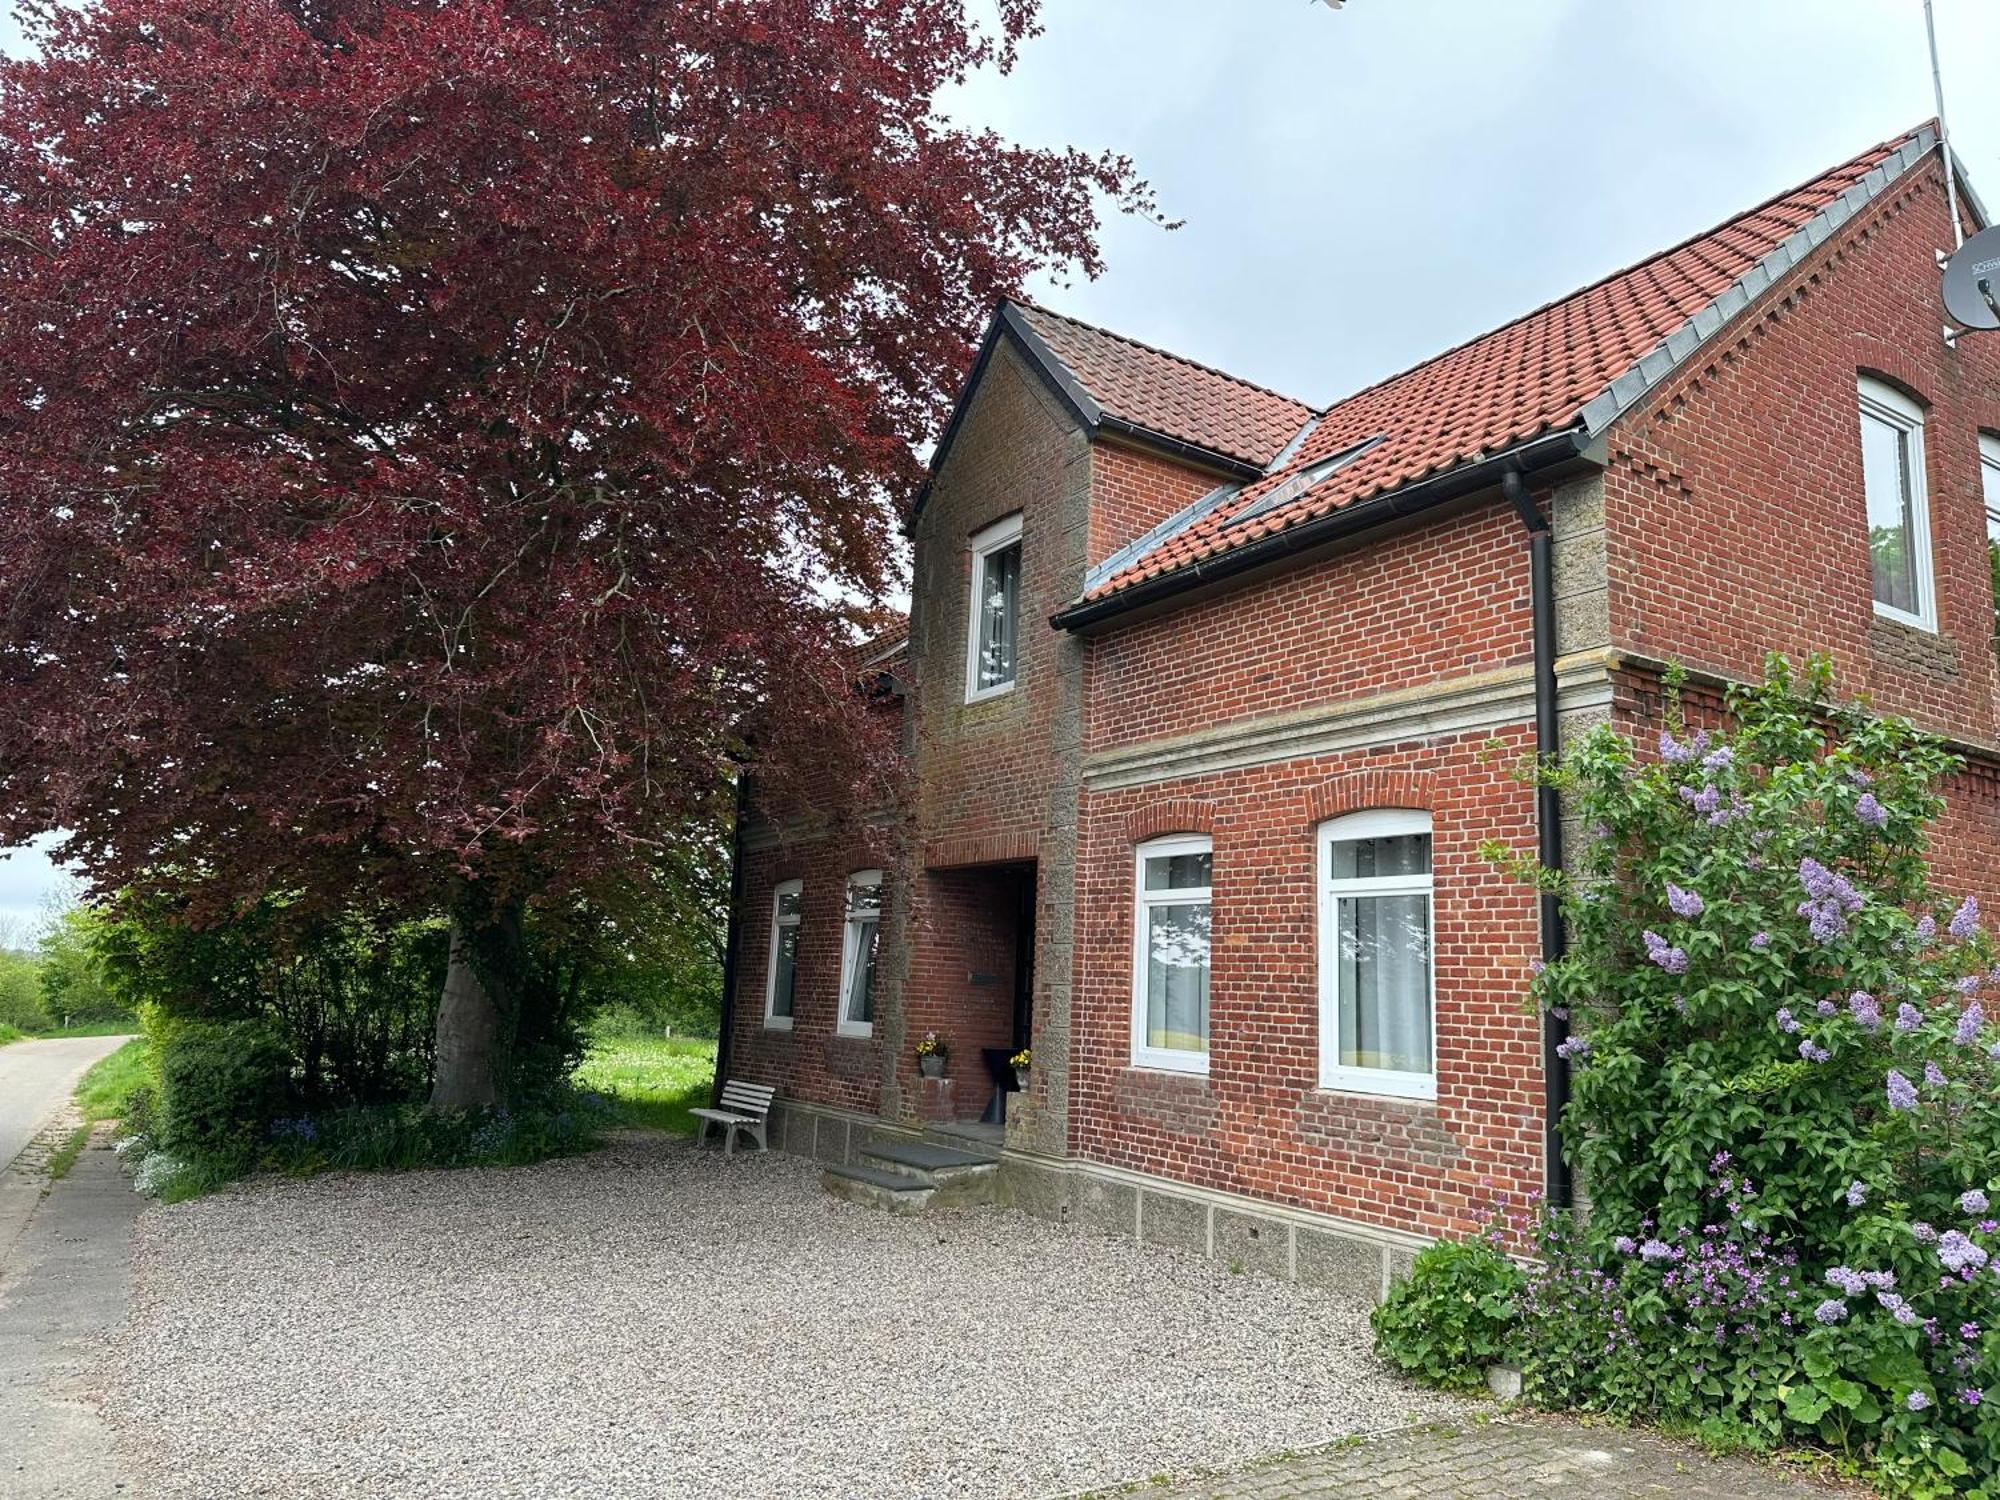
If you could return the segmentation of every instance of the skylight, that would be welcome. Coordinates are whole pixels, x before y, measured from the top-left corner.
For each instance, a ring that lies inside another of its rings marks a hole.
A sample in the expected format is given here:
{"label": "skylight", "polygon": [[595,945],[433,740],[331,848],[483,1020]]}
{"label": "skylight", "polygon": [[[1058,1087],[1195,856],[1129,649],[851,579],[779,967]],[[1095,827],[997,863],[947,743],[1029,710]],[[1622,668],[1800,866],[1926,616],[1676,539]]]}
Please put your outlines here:
{"label": "skylight", "polygon": [[1384,442],[1387,434],[1378,434],[1305,467],[1284,480],[1243,511],[1225,523],[1225,527],[1239,525],[1283,506]]}

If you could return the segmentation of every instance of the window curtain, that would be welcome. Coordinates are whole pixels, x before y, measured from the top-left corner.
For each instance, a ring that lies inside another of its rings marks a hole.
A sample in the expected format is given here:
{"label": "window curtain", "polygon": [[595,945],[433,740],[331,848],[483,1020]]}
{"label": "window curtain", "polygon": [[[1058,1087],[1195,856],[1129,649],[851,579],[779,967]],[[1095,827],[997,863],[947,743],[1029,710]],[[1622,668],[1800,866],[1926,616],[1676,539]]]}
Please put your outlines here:
{"label": "window curtain", "polygon": [[1339,985],[1342,998],[1340,1052],[1342,1065],[1418,1073],[1431,1071],[1429,972],[1429,902],[1424,895],[1345,896],[1338,900]]}

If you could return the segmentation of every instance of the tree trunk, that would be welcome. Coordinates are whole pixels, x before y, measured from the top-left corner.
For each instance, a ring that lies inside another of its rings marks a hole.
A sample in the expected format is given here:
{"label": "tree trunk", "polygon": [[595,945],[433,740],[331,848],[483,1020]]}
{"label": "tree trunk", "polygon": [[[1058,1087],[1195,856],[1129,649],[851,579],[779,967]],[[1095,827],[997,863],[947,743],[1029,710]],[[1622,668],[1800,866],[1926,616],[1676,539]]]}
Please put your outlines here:
{"label": "tree trunk", "polygon": [[496,1106],[501,1102],[499,1063],[502,1018],[500,1004],[480,975],[471,938],[462,920],[455,914],[451,920],[448,965],[436,1022],[434,1081],[430,1104],[436,1112],[456,1112]]}

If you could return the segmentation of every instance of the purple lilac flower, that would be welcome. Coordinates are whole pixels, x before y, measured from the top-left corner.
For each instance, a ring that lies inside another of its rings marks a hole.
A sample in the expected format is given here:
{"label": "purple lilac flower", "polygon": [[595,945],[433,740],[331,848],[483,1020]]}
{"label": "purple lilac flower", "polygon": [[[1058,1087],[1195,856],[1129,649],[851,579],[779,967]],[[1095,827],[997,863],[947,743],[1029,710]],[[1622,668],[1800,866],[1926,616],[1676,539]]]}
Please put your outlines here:
{"label": "purple lilac flower", "polygon": [[1838,1014],[1839,1007],[1831,998],[1823,998],[1816,1003],[1816,1011],[1822,1018],[1829,1018]]}
{"label": "purple lilac flower", "polygon": [[1937,1233],[1931,1225],[1922,1221],[1915,1221],[1911,1225],[1912,1236],[1920,1243],[1933,1243],[1937,1238]]}
{"label": "purple lilac flower", "polygon": [[1917,1313],[1905,1299],[1892,1292],[1877,1292],[1878,1301],[1897,1323],[1904,1326],[1913,1325],[1917,1320]]}
{"label": "purple lilac flower", "polygon": [[1721,816],[1722,798],[1720,789],[1711,784],[1699,788],[1684,786],[1678,789],[1678,795],[1696,812],[1707,816],[1713,825],[1727,820],[1725,816]]}
{"label": "purple lilac flower", "polygon": [[1979,919],[1979,907],[1975,897],[1968,896],[1953,915],[1948,930],[1953,937],[1962,940],[1970,939],[1978,929]]}
{"label": "purple lilac flower", "polygon": [[1915,924],[1915,935],[1919,941],[1920,946],[1934,940],[1937,930],[1937,923],[1932,915],[1926,914]]}
{"label": "purple lilac flower", "polygon": [[1722,746],[1713,750],[1703,757],[1701,764],[1710,771],[1719,771],[1730,767],[1734,760],[1734,752],[1730,747]]}
{"label": "purple lilac flower", "polygon": [[1768,948],[1771,939],[1768,931],[1760,930],[1751,937],[1750,942],[1751,948],[1761,951]]}
{"label": "purple lilac flower", "polygon": [[1858,1179],[1851,1182],[1845,1193],[1845,1201],[1850,1208],[1858,1208],[1864,1206],[1867,1196],[1867,1187],[1865,1183]]}
{"label": "purple lilac flower", "polygon": [[1659,934],[1647,929],[1642,935],[1649,959],[1669,974],[1676,975],[1686,973],[1688,966],[1688,957],[1684,949],[1670,945]]}
{"label": "purple lilac flower", "polygon": [[1850,767],[1846,772],[1847,777],[1854,785],[1865,788],[1873,784],[1874,778],[1868,771],[1860,767]]}
{"label": "purple lilac flower", "polygon": [[1686,742],[1678,740],[1668,730],[1662,730],[1659,737],[1659,749],[1662,759],[1673,764],[1685,764],[1696,759],[1706,750],[1708,737],[1705,731],[1699,731]]}
{"label": "purple lilac flower", "polygon": [[1894,1026],[1897,1031],[1906,1033],[1918,1029],[1922,1020],[1921,1013],[1910,1003],[1906,1001],[1899,1005]]}
{"label": "purple lilac flower", "polygon": [[1531,976],[1538,977],[1544,972],[1546,965],[1542,959],[1534,958],[1529,961],[1528,967]]}
{"label": "purple lilac flower", "polygon": [[1891,1069],[1886,1076],[1886,1095],[1890,1108],[1905,1111],[1915,1109],[1918,1101],[1916,1090],[1909,1080],[1898,1070]]}
{"label": "purple lilac flower", "polygon": [[1983,1390],[1969,1387],[1960,1391],[1959,1395],[1962,1402],[1969,1406],[1979,1406],[1983,1400]]}
{"label": "purple lilac flower", "polygon": [[1830,1051],[1823,1046],[1809,1038],[1799,1042],[1798,1051],[1801,1058],[1812,1063],[1824,1063],[1832,1057]]}
{"label": "purple lilac flower", "polygon": [[1974,999],[1961,1013],[1954,1032],[1954,1040],[1961,1048],[1975,1044],[1986,1021],[1981,1003]]}
{"label": "purple lilac flower", "polygon": [[1887,811],[1872,792],[1865,792],[1856,800],[1855,813],[1858,820],[1871,827],[1879,829],[1886,825],[1889,815]]}
{"label": "purple lilac flower", "polygon": [[1879,1005],[1873,997],[1866,992],[1857,990],[1849,996],[1849,1009],[1855,1020],[1865,1030],[1872,1032],[1880,1026],[1881,1018]]}
{"label": "purple lilac flower", "polygon": [[1827,1284],[1836,1288],[1849,1296],[1859,1296],[1866,1288],[1866,1281],[1862,1274],[1846,1266],[1834,1266],[1825,1273],[1824,1279]]}
{"label": "purple lilac flower", "polygon": [[1776,1014],[1776,1020],[1780,1029],[1788,1034],[1795,1033],[1800,1029],[1798,1023],[1789,1007],[1781,1007]]}
{"label": "purple lilac flower", "polygon": [[1948,1081],[1935,1061],[1926,1061],[1924,1069],[1924,1080],[1927,1086],[1934,1088],[1941,1088],[1946,1086]]}
{"label": "purple lilac flower", "polygon": [[1668,904],[1675,915],[1685,918],[1699,917],[1705,909],[1705,902],[1697,892],[1682,888],[1670,880],[1666,885]]}
{"label": "purple lilac flower", "polygon": [[1567,1061],[1582,1061],[1588,1058],[1591,1049],[1589,1041],[1579,1037],[1568,1037],[1556,1047],[1557,1055]]}
{"label": "purple lilac flower", "polygon": [[1963,1193],[1958,1201],[1961,1211],[1968,1215],[1983,1215],[1988,1211],[1989,1205],[1987,1195],[1979,1189],[1970,1189]]}
{"label": "purple lilac flower", "polygon": [[1799,879],[1808,899],[1797,906],[1798,914],[1809,918],[1809,929],[1815,941],[1824,944],[1843,936],[1847,931],[1847,916],[1861,909],[1865,900],[1847,879],[1810,857],[1801,859],[1798,869]]}
{"label": "purple lilac flower", "polygon": [[1675,1258],[1676,1252],[1664,1242],[1652,1237],[1639,1246],[1639,1252],[1641,1259],[1649,1263]]}
{"label": "purple lilac flower", "polygon": [[1832,1324],[1844,1320],[1848,1310],[1844,1302],[1837,1299],[1826,1299],[1815,1308],[1814,1317],[1821,1324]]}
{"label": "purple lilac flower", "polygon": [[1631,1236],[1621,1234],[1613,1238],[1612,1245],[1615,1252],[1622,1255],[1630,1255],[1635,1253],[1637,1249],[1637,1244]]}
{"label": "purple lilac flower", "polygon": [[1911,1390],[1905,1401],[1906,1408],[1912,1412],[1919,1412],[1928,1408],[1931,1404],[1929,1397],[1923,1392],[1919,1390]]}
{"label": "purple lilac flower", "polygon": [[1969,1267],[1975,1269],[1987,1263],[1988,1253],[1958,1230],[1946,1230],[1938,1239],[1937,1254],[1940,1262],[1948,1269],[1955,1272],[1962,1271]]}
{"label": "purple lilac flower", "polygon": [[1960,995],[1969,996],[1976,992],[1983,982],[1981,976],[1975,974],[1963,976],[1954,982],[1954,987]]}

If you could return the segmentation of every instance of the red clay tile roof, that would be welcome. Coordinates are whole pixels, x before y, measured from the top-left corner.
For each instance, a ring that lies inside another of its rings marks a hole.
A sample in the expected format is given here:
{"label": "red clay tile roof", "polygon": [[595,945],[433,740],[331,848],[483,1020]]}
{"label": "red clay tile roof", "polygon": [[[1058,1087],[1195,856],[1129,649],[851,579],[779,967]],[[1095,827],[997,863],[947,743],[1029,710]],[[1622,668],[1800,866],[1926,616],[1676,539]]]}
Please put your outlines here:
{"label": "red clay tile roof", "polygon": [[[1873,169],[1923,132],[1921,126],[1717,227],[1356,394],[1330,408],[1284,468],[1256,481],[1087,590],[1086,600],[1100,599],[1344,507],[1576,423],[1584,406]],[[1229,524],[1273,490],[1315,463],[1381,434],[1385,440],[1338,470],[1251,520]],[[1270,432],[1282,426],[1272,406]],[[1097,335],[1092,350],[1111,339]]]}
{"label": "red clay tile roof", "polygon": [[1105,412],[1128,423],[1262,468],[1273,461],[1314,413],[1309,405],[1167,352],[1018,300],[1014,305],[1031,328]]}

